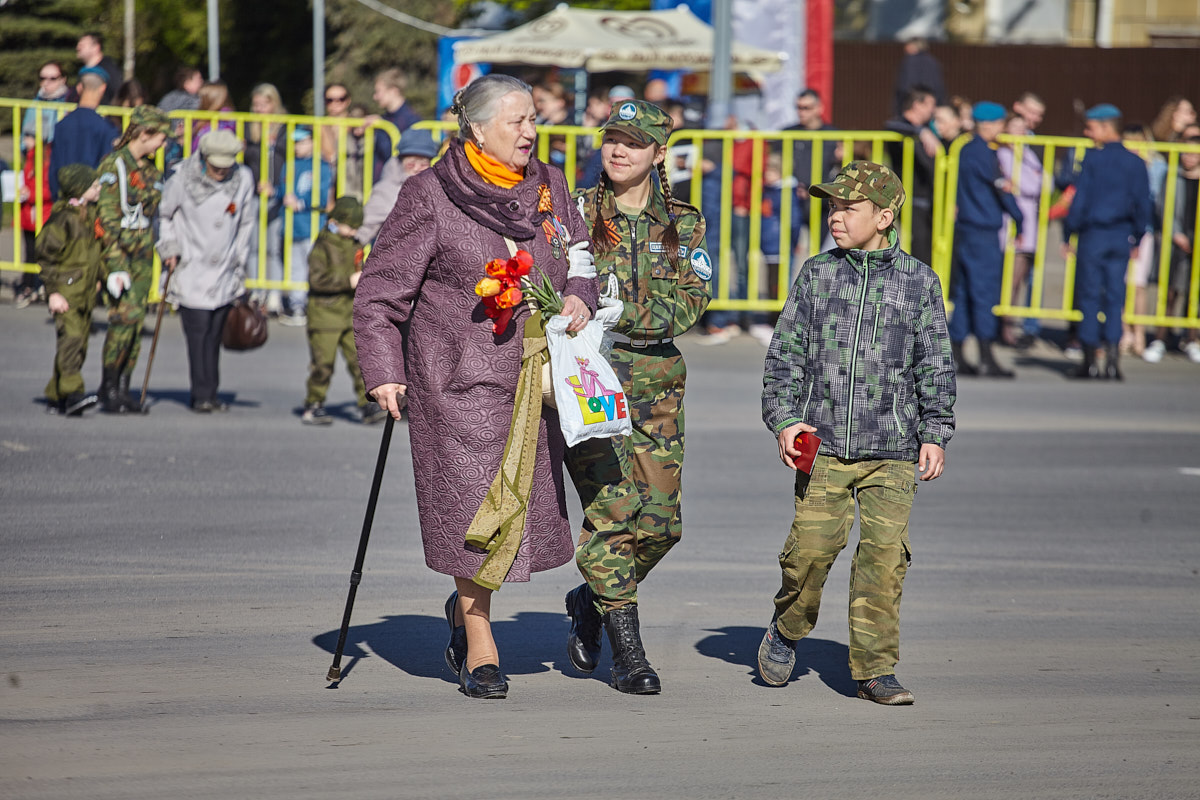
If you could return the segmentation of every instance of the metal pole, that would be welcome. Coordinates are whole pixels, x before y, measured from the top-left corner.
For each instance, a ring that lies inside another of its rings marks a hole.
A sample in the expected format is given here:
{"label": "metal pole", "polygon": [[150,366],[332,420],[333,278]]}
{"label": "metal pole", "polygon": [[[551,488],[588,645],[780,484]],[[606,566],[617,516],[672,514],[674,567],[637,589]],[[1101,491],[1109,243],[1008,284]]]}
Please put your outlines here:
{"label": "metal pole", "polygon": [[713,49],[713,58],[710,76],[708,118],[708,128],[713,129],[720,129],[724,127],[726,118],[730,112],[732,91],[731,47],[732,43],[732,0],[713,0],[712,7]]}
{"label": "metal pole", "polygon": [[315,116],[323,116],[325,112],[324,98],[325,80],[325,32],[324,28],[325,16],[325,5],[324,0],[313,0],[313,103]]}
{"label": "metal pole", "polygon": [[134,77],[135,66],[135,43],[134,39],[135,31],[135,0],[125,0],[124,27],[124,56],[123,73],[126,81]]}
{"label": "metal pole", "polygon": [[218,0],[207,0],[207,21],[209,81],[215,82],[220,80],[219,27]]}

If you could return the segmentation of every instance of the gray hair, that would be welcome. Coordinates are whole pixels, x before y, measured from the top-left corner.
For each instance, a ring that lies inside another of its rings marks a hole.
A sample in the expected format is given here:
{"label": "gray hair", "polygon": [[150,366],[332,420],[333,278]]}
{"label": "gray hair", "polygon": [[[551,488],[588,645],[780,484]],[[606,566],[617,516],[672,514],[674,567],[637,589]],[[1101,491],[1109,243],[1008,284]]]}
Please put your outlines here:
{"label": "gray hair", "polygon": [[498,111],[499,100],[506,95],[515,92],[523,92],[531,96],[533,91],[530,85],[514,77],[501,74],[483,76],[456,93],[450,110],[457,115],[459,122],[459,129],[462,139],[477,143],[472,125],[484,126],[492,120]]}

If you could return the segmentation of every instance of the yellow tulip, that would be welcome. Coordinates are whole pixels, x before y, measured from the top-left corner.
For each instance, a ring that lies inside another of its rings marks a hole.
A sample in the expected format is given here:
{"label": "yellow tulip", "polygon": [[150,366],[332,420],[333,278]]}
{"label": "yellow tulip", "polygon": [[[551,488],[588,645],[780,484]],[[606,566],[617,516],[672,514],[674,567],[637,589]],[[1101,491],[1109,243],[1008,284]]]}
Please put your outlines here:
{"label": "yellow tulip", "polygon": [[483,278],[476,284],[475,293],[481,297],[492,297],[500,294],[503,288],[502,282],[494,278]]}

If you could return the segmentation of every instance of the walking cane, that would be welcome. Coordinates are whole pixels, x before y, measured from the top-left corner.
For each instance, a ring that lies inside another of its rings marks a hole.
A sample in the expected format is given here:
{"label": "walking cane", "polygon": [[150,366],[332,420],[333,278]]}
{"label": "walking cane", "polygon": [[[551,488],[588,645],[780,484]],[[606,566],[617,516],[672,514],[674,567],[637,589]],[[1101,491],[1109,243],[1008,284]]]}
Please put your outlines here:
{"label": "walking cane", "polygon": [[[350,587],[332,665],[329,670],[326,679],[336,684],[341,678],[340,664],[346,642],[350,620],[358,586],[361,580],[365,556],[376,507],[394,425],[394,417],[389,413],[386,419],[367,507],[354,566],[350,579]],[[403,395],[398,399],[403,407]]]}
{"label": "walking cane", "polygon": [[148,413],[146,402],[150,374],[165,308],[167,294],[175,266],[168,267],[167,279],[164,283],[157,311],[157,317],[146,367],[139,404],[143,414]]}

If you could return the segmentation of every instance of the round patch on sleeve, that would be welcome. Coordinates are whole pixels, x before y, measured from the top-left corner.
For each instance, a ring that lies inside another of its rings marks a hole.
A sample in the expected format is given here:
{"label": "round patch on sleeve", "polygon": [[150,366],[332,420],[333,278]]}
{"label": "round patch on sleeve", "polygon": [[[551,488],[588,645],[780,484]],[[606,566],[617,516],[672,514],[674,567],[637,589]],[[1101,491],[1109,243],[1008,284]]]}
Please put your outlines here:
{"label": "round patch on sleeve", "polygon": [[708,253],[702,248],[695,248],[692,253],[690,259],[691,266],[694,272],[702,279],[706,281],[711,280],[713,271],[711,259]]}

